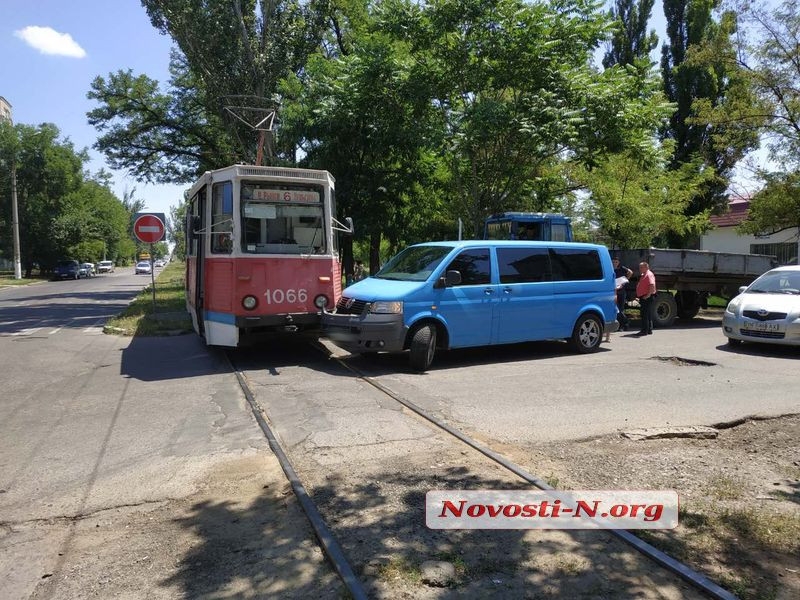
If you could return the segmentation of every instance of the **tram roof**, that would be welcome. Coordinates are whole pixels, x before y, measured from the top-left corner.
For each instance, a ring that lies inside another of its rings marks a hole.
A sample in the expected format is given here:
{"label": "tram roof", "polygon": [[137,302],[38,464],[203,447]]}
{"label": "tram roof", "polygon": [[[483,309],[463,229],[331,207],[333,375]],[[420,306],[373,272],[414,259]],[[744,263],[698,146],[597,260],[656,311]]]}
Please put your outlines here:
{"label": "tram roof", "polygon": [[190,190],[189,197],[193,197],[199,189],[211,182],[236,178],[262,178],[266,181],[273,179],[316,181],[324,181],[333,186],[335,179],[330,172],[323,170],[285,167],[261,166],[242,164],[237,164],[222,168],[205,172],[194,184]]}

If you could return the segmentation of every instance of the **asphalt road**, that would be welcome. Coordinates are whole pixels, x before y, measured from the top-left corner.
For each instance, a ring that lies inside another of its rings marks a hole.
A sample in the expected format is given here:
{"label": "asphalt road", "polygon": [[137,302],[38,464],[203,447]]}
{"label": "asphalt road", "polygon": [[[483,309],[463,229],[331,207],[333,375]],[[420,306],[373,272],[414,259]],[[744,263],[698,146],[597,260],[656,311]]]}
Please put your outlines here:
{"label": "asphalt road", "polygon": [[415,374],[408,369],[406,356],[379,355],[376,360],[350,359],[383,384],[425,408],[472,431],[506,443],[588,438],[630,428],[718,424],[752,415],[771,416],[800,412],[800,394],[797,387],[800,348],[747,344],[729,349],[720,327],[721,313],[704,312],[699,319],[639,338],[632,332],[614,333],[595,355],[575,355],[560,341],[458,351],[438,355],[429,373]]}

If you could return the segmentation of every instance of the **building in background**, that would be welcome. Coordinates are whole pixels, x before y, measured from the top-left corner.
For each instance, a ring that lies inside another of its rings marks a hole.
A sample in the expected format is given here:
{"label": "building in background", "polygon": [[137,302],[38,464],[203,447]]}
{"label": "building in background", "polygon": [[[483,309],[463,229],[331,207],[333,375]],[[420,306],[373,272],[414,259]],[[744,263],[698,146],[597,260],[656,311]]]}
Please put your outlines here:
{"label": "building in background", "polygon": [[711,216],[710,220],[715,227],[702,236],[700,242],[700,249],[717,252],[744,253],[773,255],[777,257],[779,264],[797,264],[797,258],[800,251],[800,228],[790,228],[771,235],[763,235],[741,234],[737,232],[737,226],[747,218],[749,206],[749,200],[732,200],[729,205],[729,211],[722,215]]}
{"label": "building in background", "polygon": [[11,105],[4,97],[0,96],[0,121],[7,120],[10,122],[13,122],[12,117],[12,109]]}

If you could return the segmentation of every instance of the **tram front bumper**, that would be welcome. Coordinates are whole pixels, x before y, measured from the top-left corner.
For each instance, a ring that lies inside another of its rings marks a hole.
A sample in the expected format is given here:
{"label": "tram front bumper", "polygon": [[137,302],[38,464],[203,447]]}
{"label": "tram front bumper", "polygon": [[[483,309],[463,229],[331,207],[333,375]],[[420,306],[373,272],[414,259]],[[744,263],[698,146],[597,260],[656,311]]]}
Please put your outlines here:
{"label": "tram front bumper", "polygon": [[257,331],[261,330],[268,331],[298,331],[302,330],[315,329],[319,327],[320,317],[319,313],[287,313],[282,314],[263,316],[237,316],[235,320],[236,326],[242,330],[247,331],[253,330]]}
{"label": "tram front bumper", "polygon": [[403,350],[406,337],[407,329],[403,321],[403,315],[393,314],[375,314],[355,315],[330,313],[326,312],[322,314],[321,325],[321,332],[323,336],[329,339],[338,346],[351,353],[360,353],[384,351],[389,352],[399,352]]}

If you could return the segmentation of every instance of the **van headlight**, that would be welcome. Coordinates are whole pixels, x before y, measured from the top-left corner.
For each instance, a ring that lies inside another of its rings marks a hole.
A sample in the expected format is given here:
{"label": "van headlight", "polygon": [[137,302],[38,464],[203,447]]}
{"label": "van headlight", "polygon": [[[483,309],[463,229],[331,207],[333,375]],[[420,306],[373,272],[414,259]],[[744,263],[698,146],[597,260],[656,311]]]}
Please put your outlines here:
{"label": "van headlight", "polygon": [[403,302],[399,301],[376,301],[369,304],[369,312],[375,314],[403,314]]}

